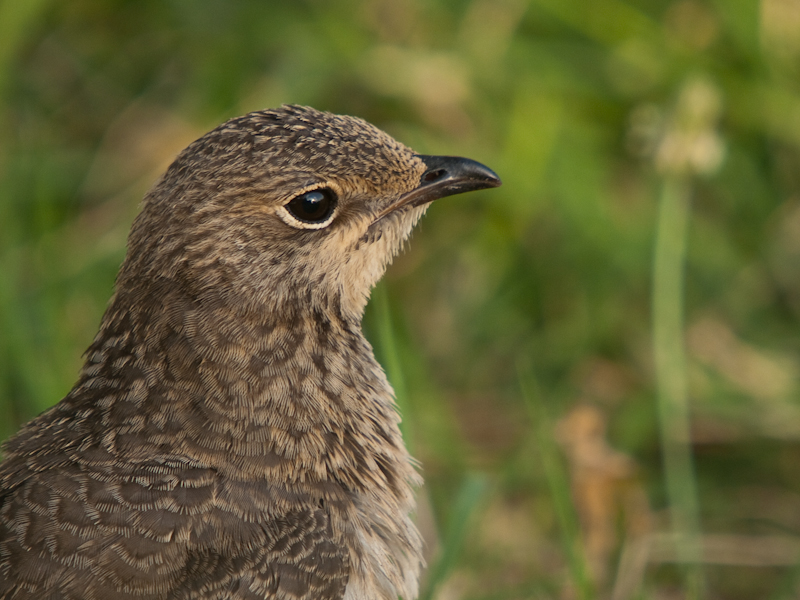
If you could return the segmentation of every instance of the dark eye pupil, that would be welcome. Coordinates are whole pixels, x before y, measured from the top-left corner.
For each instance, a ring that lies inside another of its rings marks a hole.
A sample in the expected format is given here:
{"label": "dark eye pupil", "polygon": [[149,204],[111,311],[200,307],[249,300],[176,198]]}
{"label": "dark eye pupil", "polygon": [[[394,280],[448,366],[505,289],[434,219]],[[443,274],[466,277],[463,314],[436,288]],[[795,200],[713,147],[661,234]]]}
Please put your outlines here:
{"label": "dark eye pupil", "polygon": [[305,193],[298,196],[289,202],[286,206],[290,213],[296,218],[302,221],[313,223],[317,223],[322,222],[329,218],[335,207],[336,203],[334,193],[327,189],[317,189]]}

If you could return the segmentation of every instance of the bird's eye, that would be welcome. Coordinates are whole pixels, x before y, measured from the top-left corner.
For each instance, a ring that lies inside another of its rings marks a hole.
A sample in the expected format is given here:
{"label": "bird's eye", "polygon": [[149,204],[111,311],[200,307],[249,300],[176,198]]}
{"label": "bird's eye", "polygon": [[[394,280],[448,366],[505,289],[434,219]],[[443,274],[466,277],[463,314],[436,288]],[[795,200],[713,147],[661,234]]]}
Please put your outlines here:
{"label": "bird's eye", "polygon": [[302,222],[312,224],[321,224],[327,221],[333,213],[337,203],[336,196],[333,191],[327,188],[318,188],[304,193],[294,198],[285,206],[289,213],[296,219]]}

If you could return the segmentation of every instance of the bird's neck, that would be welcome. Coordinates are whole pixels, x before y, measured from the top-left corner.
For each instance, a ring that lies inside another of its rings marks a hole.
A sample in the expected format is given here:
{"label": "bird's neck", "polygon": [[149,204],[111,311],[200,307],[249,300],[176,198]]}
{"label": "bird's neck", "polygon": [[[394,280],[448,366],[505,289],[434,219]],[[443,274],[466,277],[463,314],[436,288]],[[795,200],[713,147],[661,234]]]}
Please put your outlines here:
{"label": "bird's neck", "polygon": [[186,298],[129,298],[124,289],[114,297],[95,341],[87,353],[87,362],[75,392],[103,399],[108,431],[114,432],[112,452],[149,459],[161,456],[179,456],[195,462],[215,465],[239,477],[286,483],[337,483],[349,490],[384,488],[405,497],[415,476],[400,436],[391,390],[358,325],[329,308],[296,306],[280,314],[236,311],[221,300],[200,302]]}

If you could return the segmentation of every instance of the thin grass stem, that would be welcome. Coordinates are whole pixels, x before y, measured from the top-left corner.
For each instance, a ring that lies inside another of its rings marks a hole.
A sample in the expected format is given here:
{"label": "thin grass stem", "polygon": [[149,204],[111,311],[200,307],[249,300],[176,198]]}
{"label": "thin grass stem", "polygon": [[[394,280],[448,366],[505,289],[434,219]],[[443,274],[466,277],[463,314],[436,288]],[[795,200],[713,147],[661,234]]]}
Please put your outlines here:
{"label": "thin grass stem", "polygon": [[432,564],[428,574],[427,583],[424,590],[419,596],[419,600],[431,600],[439,587],[453,571],[462,552],[467,534],[474,514],[486,495],[489,488],[488,478],[484,474],[478,473],[468,473],[461,486],[450,511],[442,542],[441,550],[436,561]]}
{"label": "thin grass stem", "polygon": [[577,600],[588,600],[594,597],[593,585],[589,577],[583,547],[580,536],[580,524],[571,498],[568,474],[561,458],[553,436],[553,426],[552,421],[542,401],[538,386],[531,376],[522,376],[522,368],[518,367],[520,388],[533,422],[537,447],[542,461],[550,493],[552,497],[557,519],[561,532],[561,542],[566,557],[571,584],[575,586]]}
{"label": "thin grass stem", "polygon": [[653,285],[652,308],[654,356],[655,360],[658,410],[663,463],[673,532],[690,541],[679,548],[683,564],[687,565],[684,575],[688,599],[703,597],[704,584],[698,544],[692,542],[699,539],[700,526],[698,498],[691,446],[690,417],[684,344],[684,273],[686,254],[690,191],[688,181],[678,176],[666,176],[663,182],[659,206],[653,270]]}
{"label": "thin grass stem", "polygon": [[392,312],[385,283],[379,285],[373,290],[371,302],[374,306],[377,329],[377,346],[388,378],[394,390],[396,403],[403,419],[400,424],[401,431],[407,447],[413,452],[412,434],[409,419],[410,409],[408,401],[406,381],[399,350]]}

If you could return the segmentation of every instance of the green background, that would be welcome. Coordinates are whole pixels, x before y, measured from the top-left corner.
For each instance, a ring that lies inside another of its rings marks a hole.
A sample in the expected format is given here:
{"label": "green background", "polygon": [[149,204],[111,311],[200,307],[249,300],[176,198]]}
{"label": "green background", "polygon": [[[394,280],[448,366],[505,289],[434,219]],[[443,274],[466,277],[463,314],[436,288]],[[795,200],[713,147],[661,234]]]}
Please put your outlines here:
{"label": "green background", "polygon": [[[427,481],[420,512],[432,567],[423,591],[428,597],[480,599],[610,597],[628,529],[624,510],[603,516],[613,535],[607,576],[592,583],[584,568],[580,490],[568,488],[583,477],[558,442],[555,424],[575,406],[592,406],[608,423],[607,444],[639,465],[625,485],[646,491],[653,531],[666,532],[683,518],[686,531],[737,536],[745,551],[777,536],[792,543],[800,532],[800,336],[800,2],[796,0],[432,0],[270,1],[232,0],[0,0],[0,439],[64,396],[74,381],[110,294],[131,221],[143,194],[181,148],[228,117],[287,102],[363,117],[421,153],[465,155],[491,166],[504,180],[503,188],[450,198],[434,205],[379,287],[368,310],[364,326],[397,391],[408,441]],[[799,583],[792,545],[757,566],[720,566],[707,559],[698,570],[653,560],[627,597],[795,598]],[[622,485],[612,476],[599,487],[616,493]]]}

